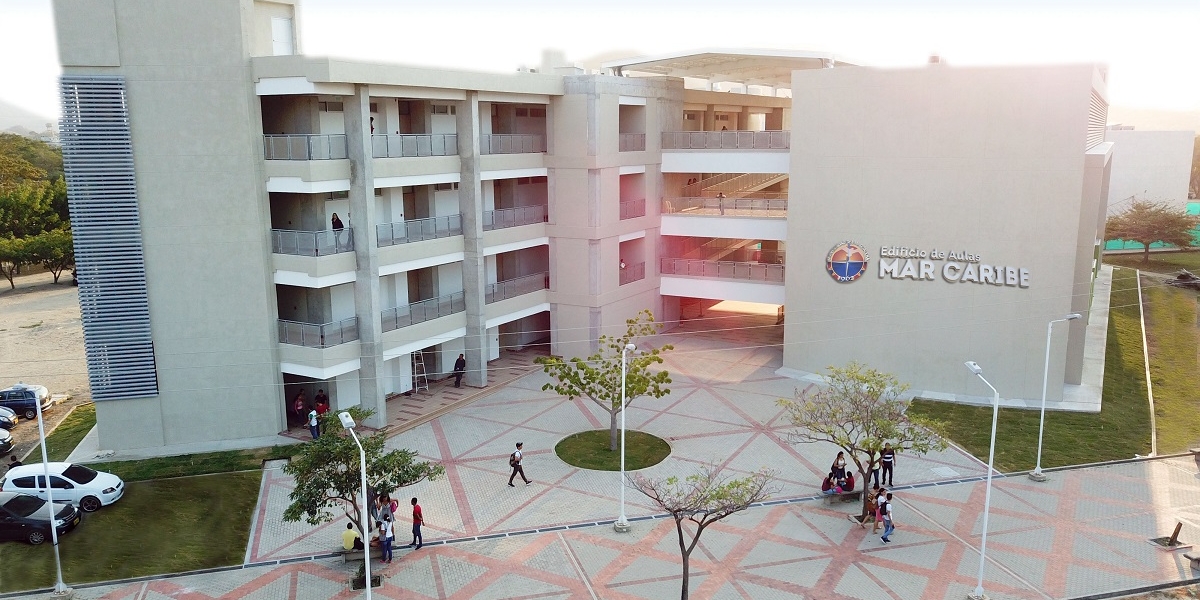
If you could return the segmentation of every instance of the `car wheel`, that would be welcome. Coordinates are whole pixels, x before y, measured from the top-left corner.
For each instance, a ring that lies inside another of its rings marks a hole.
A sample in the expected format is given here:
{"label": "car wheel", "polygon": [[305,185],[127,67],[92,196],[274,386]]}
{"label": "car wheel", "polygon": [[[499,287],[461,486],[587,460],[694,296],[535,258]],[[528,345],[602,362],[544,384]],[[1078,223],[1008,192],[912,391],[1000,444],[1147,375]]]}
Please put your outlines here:
{"label": "car wheel", "polygon": [[32,409],[26,409],[23,414],[24,418],[27,420],[35,420],[37,417],[37,413],[36,408]]}
{"label": "car wheel", "polygon": [[28,542],[32,545],[38,545],[42,544],[46,540],[46,536],[45,532],[38,530],[30,532],[27,538]]}
{"label": "car wheel", "polygon": [[101,501],[97,498],[93,496],[87,496],[80,500],[79,508],[86,512],[94,512],[99,509],[102,505]]}

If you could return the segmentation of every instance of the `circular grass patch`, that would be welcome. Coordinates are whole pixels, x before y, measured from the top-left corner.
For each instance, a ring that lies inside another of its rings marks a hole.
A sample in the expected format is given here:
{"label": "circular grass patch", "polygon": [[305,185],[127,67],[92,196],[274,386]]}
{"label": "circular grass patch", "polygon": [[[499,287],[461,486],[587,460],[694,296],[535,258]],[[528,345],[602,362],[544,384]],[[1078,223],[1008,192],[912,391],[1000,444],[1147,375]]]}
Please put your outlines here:
{"label": "circular grass patch", "polygon": [[[566,463],[584,469],[610,471],[620,471],[620,449],[613,451],[609,449],[609,429],[603,429],[580,432],[566,437],[555,446],[555,453]],[[627,471],[642,469],[659,463],[671,453],[670,445],[664,440],[648,433],[627,429],[625,465]]]}

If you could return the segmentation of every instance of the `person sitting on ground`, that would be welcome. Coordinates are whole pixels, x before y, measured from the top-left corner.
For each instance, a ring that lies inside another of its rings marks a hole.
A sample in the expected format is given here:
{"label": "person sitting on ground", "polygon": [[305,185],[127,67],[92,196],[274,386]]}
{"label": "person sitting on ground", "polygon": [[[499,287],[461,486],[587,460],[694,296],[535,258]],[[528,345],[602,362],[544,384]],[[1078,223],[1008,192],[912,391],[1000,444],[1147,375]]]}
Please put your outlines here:
{"label": "person sitting on ground", "polygon": [[359,533],[355,529],[353,523],[347,523],[346,531],[342,532],[343,548],[348,551],[355,550],[363,550],[364,548],[362,539]]}
{"label": "person sitting on ground", "polygon": [[841,491],[838,486],[837,479],[834,473],[832,472],[824,479],[821,490],[823,495],[832,495]]}

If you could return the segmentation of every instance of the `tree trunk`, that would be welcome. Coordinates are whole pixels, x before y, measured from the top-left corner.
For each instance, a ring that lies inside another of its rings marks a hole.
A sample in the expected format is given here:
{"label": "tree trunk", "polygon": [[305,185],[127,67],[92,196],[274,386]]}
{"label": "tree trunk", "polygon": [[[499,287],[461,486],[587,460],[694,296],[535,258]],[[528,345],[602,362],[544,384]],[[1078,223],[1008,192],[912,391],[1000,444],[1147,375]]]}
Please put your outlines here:
{"label": "tree trunk", "polygon": [[688,600],[689,596],[689,554],[685,552],[682,556],[682,571],[681,594],[681,600]]}
{"label": "tree trunk", "polygon": [[618,420],[619,410],[615,410],[610,413],[610,450],[615,452],[619,450],[619,435]]}
{"label": "tree trunk", "polygon": [[1143,263],[1145,264],[1149,264],[1150,248],[1150,242],[1144,242]]}

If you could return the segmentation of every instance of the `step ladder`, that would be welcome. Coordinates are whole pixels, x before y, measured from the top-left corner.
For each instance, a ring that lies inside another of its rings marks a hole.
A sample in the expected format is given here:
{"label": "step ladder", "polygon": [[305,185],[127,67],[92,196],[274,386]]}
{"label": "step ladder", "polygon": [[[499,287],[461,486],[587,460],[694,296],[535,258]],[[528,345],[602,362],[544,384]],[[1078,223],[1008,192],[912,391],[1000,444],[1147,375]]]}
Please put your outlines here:
{"label": "step ladder", "polygon": [[422,350],[412,354],[412,360],[413,386],[413,391],[416,392],[423,390],[429,391],[429,383],[424,363]]}

